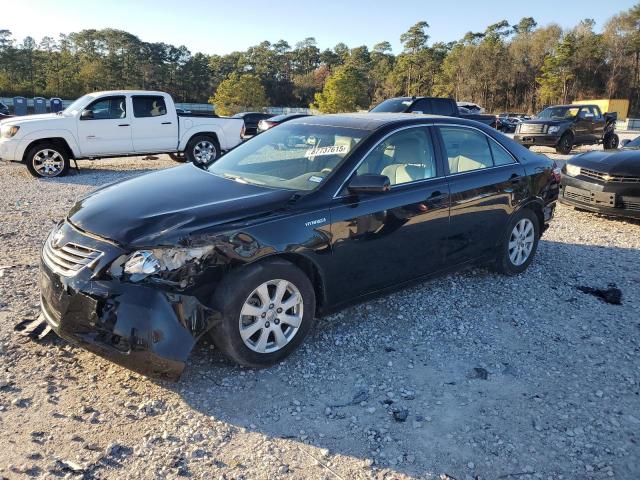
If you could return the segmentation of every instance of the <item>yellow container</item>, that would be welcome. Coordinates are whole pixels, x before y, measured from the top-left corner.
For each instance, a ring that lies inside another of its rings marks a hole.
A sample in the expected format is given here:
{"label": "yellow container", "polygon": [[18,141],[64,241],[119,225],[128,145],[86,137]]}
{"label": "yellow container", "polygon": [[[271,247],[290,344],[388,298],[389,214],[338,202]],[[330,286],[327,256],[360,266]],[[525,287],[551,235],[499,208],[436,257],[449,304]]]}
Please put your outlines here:
{"label": "yellow container", "polygon": [[586,100],[574,101],[573,104],[578,104],[583,105],[588,104],[597,105],[603,113],[617,112],[618,115],[617,120],[624,120],[627,118],[629,106],[629,100],[625,99],[594,99],[592,100]]}

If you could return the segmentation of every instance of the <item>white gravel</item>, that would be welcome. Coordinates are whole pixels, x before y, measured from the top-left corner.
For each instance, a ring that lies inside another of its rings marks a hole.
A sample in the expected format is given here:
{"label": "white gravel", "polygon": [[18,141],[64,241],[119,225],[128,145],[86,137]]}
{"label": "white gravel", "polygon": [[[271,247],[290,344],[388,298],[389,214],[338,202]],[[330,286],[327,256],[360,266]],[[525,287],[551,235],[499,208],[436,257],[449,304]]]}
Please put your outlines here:
{"label": "white gravel", "polygon": [[[529,271],[512,279],[477,269],[437,279],[323,318],[302,348],[279,366],[261,371],[245,370],[227,362],[205,342],[195,350],[180,384],[153,382],[55,338],[39,344],[13,333],[13,324],[38,315],[37,264],[40,246],[54,221],[63,217],[76,197],[107,181],[175,165],[165,157],[157,160],[125,159],[81,162],[82,172],[52,181],[34,181],[21,165],[0,165],[0,368],[0,478],[106,478],[337,479],[382,478],[467,479],[640,479],[640,224],[579,212],[560,206]],[[577,290],[576,286],[606,287],[613,282],[623,291],[623,306],[610,305]]]}

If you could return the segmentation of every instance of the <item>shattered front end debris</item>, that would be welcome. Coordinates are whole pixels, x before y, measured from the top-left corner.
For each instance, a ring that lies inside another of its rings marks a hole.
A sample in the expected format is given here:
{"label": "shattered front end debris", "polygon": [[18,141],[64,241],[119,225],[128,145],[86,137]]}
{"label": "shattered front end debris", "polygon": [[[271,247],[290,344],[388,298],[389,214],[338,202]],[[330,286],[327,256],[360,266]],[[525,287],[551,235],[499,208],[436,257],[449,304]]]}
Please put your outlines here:
{"label": "shattered front end debris", "polygon": [[[188,277],[179,280],[160,276],[153,286],[144,281],[145,274],[141,272],[127,274],[121,266],[123,259],[132,258],[121,247],[109,241],[88,235],[66,222],[49,236],[44,247],[40,268],[41,308],[46,321],[56,333],[67,340],[123,366],[146,375],[173,380],[177,380],[184,369],[185,363],[198,338],[214,324],[216,314],[195,296],[181,292],[172,286],[187,287]],[[168,272],[179,264],[183,269],[200,252],[204,254],[206,249],[194,249],[180,257],[175,254],[160,255],[160,261]]]}

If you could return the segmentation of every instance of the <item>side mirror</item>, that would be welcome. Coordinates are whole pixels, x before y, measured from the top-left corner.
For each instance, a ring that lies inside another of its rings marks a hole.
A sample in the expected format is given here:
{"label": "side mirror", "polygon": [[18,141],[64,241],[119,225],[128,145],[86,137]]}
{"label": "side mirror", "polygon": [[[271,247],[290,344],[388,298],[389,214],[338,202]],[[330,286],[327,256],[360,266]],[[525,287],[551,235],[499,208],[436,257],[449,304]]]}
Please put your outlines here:
{"label": "side mirror", "polygon": [[390,180],[386,175],[367,174],[362,175],[357,175],[352,178],[348,185],[348,191],[355,194],[360,193],[365,193],[369,194],[376,193],[383,193],[390,190]]}
{"label": "side mirror", "polygon": [[94,111],[85,109],[81,113],[81,119],[92,119],[93,117],[93,112]]}
{"label": "side mirror", "polygon": [[632,141],[629,139],[622,139],[620,143],[620,147],[624,147]]}

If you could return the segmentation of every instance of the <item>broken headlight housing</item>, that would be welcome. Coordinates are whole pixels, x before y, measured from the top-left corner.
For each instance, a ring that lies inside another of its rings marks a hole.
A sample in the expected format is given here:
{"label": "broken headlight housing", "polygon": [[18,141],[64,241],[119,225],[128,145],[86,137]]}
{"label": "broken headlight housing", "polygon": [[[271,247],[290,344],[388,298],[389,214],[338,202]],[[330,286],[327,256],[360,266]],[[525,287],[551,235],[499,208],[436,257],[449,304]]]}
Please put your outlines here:
{"label": "broken headlight housing", "polygon": [[[130,280],[134,282],[140,281],[148,277],[162,279],[166,277],[172,277],[172,272],[177,272],[190,265],[197,265],[213,251],[214,246],[204,246],[206,247],[162,248],[136,251],[127,256],[121,257],[112,263],[109,271],[113,277],[120,277],[124,274],[129,276]],[[178,281],[169,282],[179,284],[185,283],[183,278]]]}

